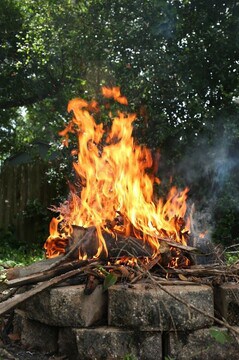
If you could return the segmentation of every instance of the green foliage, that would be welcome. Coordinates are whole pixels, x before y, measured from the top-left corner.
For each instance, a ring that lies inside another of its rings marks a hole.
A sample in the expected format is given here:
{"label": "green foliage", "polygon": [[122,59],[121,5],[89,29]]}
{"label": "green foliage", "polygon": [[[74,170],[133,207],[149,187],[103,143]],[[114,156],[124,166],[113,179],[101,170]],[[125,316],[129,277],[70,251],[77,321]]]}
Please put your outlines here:
{"label": "green foliage", "polygon": [[223,345],[228,343],[232,342],[232,338],[225,330],[215,329],[217,328],[212,328],[209,330],[210,336],[211,336],[219,343]]}
{"label": "green foliage", "polygon": [[49,234],[48,232],[50,220],[51,220],[52,216],[51,212],[44,206],[41,203],[39,199],[35,199],[33,200],[29,200],[24,210],[21,215],[22,219],[23,224],[24,223],[25,227],[29,227],[30,226],[34,232],[34,239],[32,242],[39,246],[43,246],[43,244]]}
{"label": "green foliage", "polygon": [[[236,47],[238,46],[234,36],[238,29],[238,10],[233,1],[223,2],[189,1],[145,1],[143,6],[140,0],[116,2],[107,0],[90,2],[61,0],[57,2],[24,0],[20,2],[6,0],[2,1],[17,13],[18,26],[14,26],[13,39],[15,46],[15,69],[22,83],[23,94],[19,94],[19,86],[8,85],[13,93],[10,99],[21,98],[22,105],[27,105],[27,121],[35,133],[40,131],[43,137],[47,123],[47,137],[54,138],[57,127],[66,115],[65,110],[67,102],[70,98],[85,93],[96,96],[102,84],[120,84],[135,110],[146,104],[150,120],[136,123],[137,136],[152,146],[162,148],[176,159],[178,155],[188,143],[197,142],[200,133],[213,131],[217,112],[226,109],[234,112],[235,106],[231,101],[233,95],[237,95],[238,88]],[[5,91],[2,95],[4,101]]]}
{"label": "green foliage", "polygon": [[226,263],[229,265],[234,265],[236,262],[238,265],[239,261],[239,251],[234,251],[236,252],[226,252],[225,255]]}
{"label": "green foliage", "polygon": [[34,200],[28,202],[23,213],[23,215],[25,218],[32,219],[32,217],[36,216],[40,216],[43,221],[44,222],[48,217],[46,208],[42,206],[42,205],[38,199],[34,199]]}
{"label": "green foliage", "polygon": [[23,16],[18,2],[13,0],[1,0],[1,13],[0,17],[1,33],[1,42],[0,53],[1,65],[0,80],[1,84],[0,95],[0,101],[7,100],[7,98],[11,98],[17,87],[19,92],[20,87],[19,80],[24,81],[23,77],[23,73],[17,70],[17,64],[19,61],[17,34],[23,33]]}
{"label": "green foliage", "polygon": [[9,231],[0,230],[0,240],[1,238],[0,245],[0,266],[7,268],[15,266],[27,265],[33,262],[40,260],[44,258],[44,254],[43,250],[39,245],[35,244],[28,244],[24,243],[24,244],[19,243],[17,238],[13,232],[9,230]]}
{"label": "green foliage", "polygon": [[[81,63],[80,48],[76,46],[78,35],[82,26],[79,16],[83,8],[80,4],[75,12],[73,2],[64,0],[56,3],[49,1],[37,1],[25,0],[20,2],[16,0],[2,0],[1,5],[0,19],[1,29],[1,38],[3,46],[0,47],[1,70],[0,105],[0,118],[4,126],[0,128],[1,142],[5,151],[1,156],[6,157],[13,149],[17,150],[20,146],[37,138],[43,140],[54,141],[59,130],[63,125],[68,100],[78,95],[80,91],[83,73]],[[7,141],[8,133],[11,137]]]}
{"label": "green foliage", "polygon": [[[126,0],[118,1],[100,0],[94,1],[2,0],[0,7],[1,42],[0,51],[1,68],[0,75],[0,142],[1,150],[0,161],[36,138],[59,144],[58,131],[63,128],[67,117],[66,109],[68,100],[78,96],[90,98],[99,97],[101,85],[120,85],[123,93],[130,100],[130,109],[139,114],[135,124],[134,134],[139,142],[145,143],[153,149],[160,148],[162,158],[160,169],[166,177],[174,176],[177,183],[183,186],[189,182],[196,201],[217,197],[213,219],[216,226],[214,239],[228,245],[238,240],[237,220],[238,212],[236,203],[239,195],[235,180],[222,191],[214,191],[212,181],[213,170],[206,174],[207,166],[202,158],[207,159],[209,163],[215,159],[214,144],[223,145],[220,139],[225,139],[228,147],[239,141],[238,114],[239,107],[231,100],[238,95],[239,88],[238,65],[238,39],[235,35],[239,30],[239,5],[234,0],[222,1],[191,0],[131,1]],[[179,166],[186,157],[191,158],[191,168],[194,172],[192,179],[188,179],[188,170]],[[56,172],[49,172],[49,182],[58,179]],[[199,160],[192,155],[200,153]]]}
{"label": "green foliage", "polygon": [[104,280],[103,285],[103,289],[104,291],[108,290],[108,288],[112,286],[116,283],[118,278],[117,277],[116,275],[112,273],[108,273]]}
{"label": "green foliage", "polygon": [[225,246],[229,246],[239,242],[239,236],[238,221],[239,213],[238,202],[239,190],[237,172],[234,171],[234,173],[227,182],[224,183],[223,189],[219,191],[215,205],[213,218],[217,226],[214,232],[213,236],[215,242],[224,244]]}
{"label": "green foliage", "polygon": [[134,355],[129,354],[125,355],[125,356],[123,360],[137,360],[137,359]]}

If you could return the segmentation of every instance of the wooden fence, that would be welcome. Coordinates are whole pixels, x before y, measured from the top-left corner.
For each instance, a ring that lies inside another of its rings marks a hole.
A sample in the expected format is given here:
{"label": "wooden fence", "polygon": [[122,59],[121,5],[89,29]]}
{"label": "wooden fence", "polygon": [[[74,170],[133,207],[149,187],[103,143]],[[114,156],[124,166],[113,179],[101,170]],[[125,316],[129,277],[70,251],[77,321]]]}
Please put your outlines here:
{"label": "wooden fence", "polygon": [[47,169],[47,164],[43,161],[36,162],[26,163],[16,165],[8,164],[3,166],[0,173],[0,228],[6,230],[12,227],[16,233],[17,238],[21,242],[36,241],[39,234],[39,230],[42,226],[41,214],[32,215],[32,217],[26,216],[26,211],[29,207],[29,203],[35,202],[36,205],[39,200],[40,204],[47,209],[52,205],[52,200],[56,195],[56,189],[46,181],[45,173]]}

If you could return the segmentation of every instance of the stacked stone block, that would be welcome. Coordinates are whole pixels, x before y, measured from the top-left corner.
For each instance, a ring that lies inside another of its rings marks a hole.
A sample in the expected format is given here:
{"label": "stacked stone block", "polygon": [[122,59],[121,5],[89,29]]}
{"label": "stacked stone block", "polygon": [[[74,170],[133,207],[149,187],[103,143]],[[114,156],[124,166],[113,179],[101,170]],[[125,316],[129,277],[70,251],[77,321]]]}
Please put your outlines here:
{"label": "stacked stone block", "polygon": [[[214,359],[237,358],[239,349],[237,339],[231,337],[227,343],[220,342],[212,336],[212,327],[220,332],[227,332],[226,328],[218,328],[213,319],[214,314],[214,297],[218,299],[223,296],[225,298],[215,301],[217,305],[216,312],[224,310],[223,317],[230,316],[227,312],[232,299],[229,294],[231,290],[224,286],[214,292],[211,287],[203,285],[183,285],[166,286],[162,289],[155,285],[147,284],[137,284],[132,286],[119,284],[111,287],[105,293],[99,285],[91,295],[84,295],[84,285],[57,287],[36,296],[25,303],[21,311],[22,321],[22,343],[29,346],[29,331],[32,344],[39,349],[48,350],[42,344],[50,342],[49,349],[57,351],[59,355],[66,355],[69,360],[109,360],[113,359],[148,360],[185,359],[189,360]],[[236,284],[234,291],[239,295],[239,288]],[[239,325],[234,319],[233,326]]]}

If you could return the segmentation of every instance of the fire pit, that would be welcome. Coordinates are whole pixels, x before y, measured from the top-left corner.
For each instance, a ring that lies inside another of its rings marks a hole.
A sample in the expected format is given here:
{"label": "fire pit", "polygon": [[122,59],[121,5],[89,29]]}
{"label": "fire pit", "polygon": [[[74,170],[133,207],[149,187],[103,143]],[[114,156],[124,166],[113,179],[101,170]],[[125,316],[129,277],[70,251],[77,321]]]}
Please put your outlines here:
{"label": "fire pit", "polygon": [[[188,285],[179,282],[172,285],[163,285],[160,289],[156,284],[146,283],[131,285],[125,284],[112,286],[106,292],[102,291],[102,286],[98,285],[92,295],[85,295],[84,291],[85,285],[77,285],[57,287],[35,296],[28,300],[17,312],[21,319],[21,339],[24,346],[33,348],[50,353],[57,353],[70,359],[165,359],[169,358],[178,359],[201,359],[203,355],[206,359],[213,358],[225,359],[229,353],[233,359],[237,357],[238,349],[238,342],[229,335],[226,327],[218,326],[214,316],[214,298],[225,303],[228,311],[237,300],[232,296],[228,301],[229,294],[239,295],[239,287],[222,286],[219,291],[224,291],[224,295],[219,297],[217,290],[213,290],[211,286],[194,284]],[[235,313],[224,312],[224,316],[230,321],[234,320],[233,326],[227,325],[237,332],[238,328],[235,324],[235,317],[238,325],[238,318]]]}
{"label": "fire pit", "polygon": [[[233,357],[238,348],[237,342],[227,335],[227,330],[239,336],[238,322],[226,323],[220,318],[229,319],[229,309],[235,309],[235,301],[227,298],[231,290],[219,286],[227,279],[236,281],[239,271],[238,266],[228,269],[222,266],[193,266],[197,250],[187,244],[190,234],[190,218],[186,203],[188,188],[180,191],[175,187],[171,188],[165,201],[154,194],[154,186],[161,183],[156,175],[158,166],[149,149],[136,143],[132,136],[132,124],[137,115],[111,109],[108,120],[103,123],[98,121],[102,107],[95,101],[90,102],[80,99],[69,101],[68,111],[73,113],[73,118],[60,134],[68,147],[70,134],[77,134],[78,149],[71,151],[77,158],[73,164],[76,174],[76,183],[70,186],[71,191],[68,200],[53,210],[61,214],[51,220],[50,234],[45,244],[47,260],[23,269],[12,269],[7,272],[8,288],[21,288],[21,293],[1,303],[1,315],[17,307],[16,313],[21,320],[21,337],[23,345],[36,347],[49,353],[57,352],[71,359],[147,359],[191,359],[212,358],[211,352],[219,359],[229,354]],[[128,104],[118,87],[112,89],[104,87],[102,91],[104,108],[109,109],[112,100],[124,107]],[[32,285],[30,289],[22,289],[27,285]],[[237,285],[232,291],[239,293]],[[213,325],[225,326],[211,329]]]}

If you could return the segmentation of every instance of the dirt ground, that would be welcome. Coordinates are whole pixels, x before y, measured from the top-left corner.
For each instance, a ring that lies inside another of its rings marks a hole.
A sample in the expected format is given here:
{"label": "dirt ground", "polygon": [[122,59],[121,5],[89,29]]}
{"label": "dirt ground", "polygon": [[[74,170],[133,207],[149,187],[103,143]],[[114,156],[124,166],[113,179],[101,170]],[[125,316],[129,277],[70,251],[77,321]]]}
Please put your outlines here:
{"label": "dirt ground", "polygon": [[39,352],[27,350],[23,348],[20,344],[12,343],[11,344],[5,345],[0,344],[0,360],[67,360],[67,357],[64,357],[51,354],[44,354]]}
{"label": "dirt ground", "polygon": [[16,345],[10,344],[9,345],[5,345],[1,347],[0,348],[0,359],[3,360],[46,360],[53,359],[53,358],[46,355],[31,351],[27,350],[24,350],[20,345]]}
{"label": "dirt ground", "polygon": [[55,354],[47,354],[41,353],[37,351],[26,349],[21,345],[19,340],[13,341],[9,339],[9,340],[8,344],[4,344],[0,339],[0,360],[67,360],[67,357],[54,355]]}

